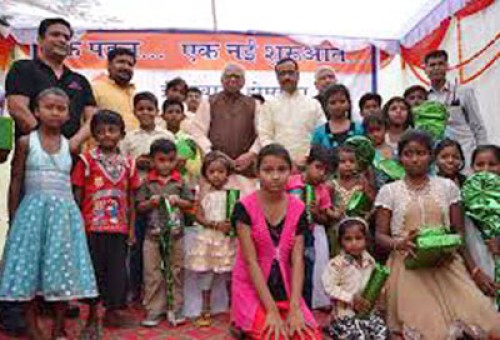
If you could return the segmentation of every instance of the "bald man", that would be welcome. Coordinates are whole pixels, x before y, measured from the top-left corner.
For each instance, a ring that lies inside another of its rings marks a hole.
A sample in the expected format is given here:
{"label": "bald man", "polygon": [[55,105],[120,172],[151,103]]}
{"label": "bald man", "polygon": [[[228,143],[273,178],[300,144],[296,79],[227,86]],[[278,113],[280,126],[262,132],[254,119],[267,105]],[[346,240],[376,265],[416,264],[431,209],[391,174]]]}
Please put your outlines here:
{"label": "bald man", "polygon": [[234,64],[229,64],[223,71],[221,78],[223,89],[220,93],[210,96],[208,100],[201,103],[194,119],[190,131],[199,146],[205,154],[213,150],[221,151],[230,157],[234,162],[234,167],[239,174],[252,175],[253,165],[260,148],[256,124],[259,108],[259,103],[251,97],[242,94],[241,90],[245,83],[245,71],[241,66]]}
{"label": "bald man", "polygon": [[337,81],[336,75],[334,69],[329,66],[320,66],[315,73],[315,81],[314,83],[318,93],[314,98],[318,100],[321,104],[326,116],[326,110],[323,102],[322,95],[323,91],[330,85],[336,83]]}

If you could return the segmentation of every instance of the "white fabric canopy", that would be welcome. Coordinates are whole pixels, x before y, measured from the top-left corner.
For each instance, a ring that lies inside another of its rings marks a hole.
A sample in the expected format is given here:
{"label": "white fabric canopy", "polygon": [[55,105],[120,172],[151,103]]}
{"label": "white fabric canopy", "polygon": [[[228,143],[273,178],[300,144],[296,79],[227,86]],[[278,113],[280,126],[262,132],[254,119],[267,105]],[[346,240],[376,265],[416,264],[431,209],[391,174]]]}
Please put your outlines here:
{"label": "white fabric canopy", "polygon": [[307,34],[335,36],[382,38],[387,39],[399,39],[440,0],[414,0],[410,1],[390,0],[377,1],[365,0],[336,1],[322,0],[309,0],[305,2],[293,2],[282,0],[255,0],[251,1],[237,0],[144,0],[139,2],[123,0],[41,0],[37,1],[25,0],[0,2],[0,12],[12,16],[11,23],[14,27],[35,27],[41,18],[57,15],[69,18],[74,26],[87,29],[94,28],[135,29],[146,28],[150,29],[159,28],[198,29],[209,30],[214,29],[213,9],[215,8],[216,25],[218,30],[255,31],[263,31],[290,34]]}

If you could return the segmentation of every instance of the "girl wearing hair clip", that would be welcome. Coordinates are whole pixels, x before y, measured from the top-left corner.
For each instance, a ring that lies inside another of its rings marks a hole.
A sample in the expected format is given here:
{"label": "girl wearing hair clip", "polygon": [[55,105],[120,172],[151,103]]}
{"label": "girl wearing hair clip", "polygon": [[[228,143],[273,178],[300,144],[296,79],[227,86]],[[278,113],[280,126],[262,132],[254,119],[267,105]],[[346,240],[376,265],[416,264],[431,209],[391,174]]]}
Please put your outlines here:
{"label": "girl wearing hair clip", "polygon": [[342,250],[339,255],[332,259],[324,272],[322,277],[324,289],[333,301],[333,307],[331,324],[327,327],[326,332],[335,339],[362,339],[366,338],[373,339],[386,339],[388,335],[388,330],[382,318],[374,313],[365,318],[359,318],[359,314],[369,313],[371,305],[369,301],[360,296],[367,283],[375,266],[375,259],[367,252],[368,234],[368,225],[364,219],[354,217],[343,219],[338,225],[338,239]]}

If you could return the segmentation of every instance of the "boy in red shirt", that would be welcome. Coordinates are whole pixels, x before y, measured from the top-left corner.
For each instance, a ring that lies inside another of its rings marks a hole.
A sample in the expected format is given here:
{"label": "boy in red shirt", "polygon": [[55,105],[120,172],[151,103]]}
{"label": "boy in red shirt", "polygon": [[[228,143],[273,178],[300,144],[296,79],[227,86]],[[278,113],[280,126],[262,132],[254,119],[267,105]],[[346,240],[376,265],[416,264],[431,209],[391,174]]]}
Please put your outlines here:
{"label": "boy in red shirt", "polygon": [[[141,185],[135,165],[134,160],[121,154],[118,145],[125,134],[125,125],[121,116],[116,112],[105,110],[101,110],[94,115],[91,121],[91,133],[97,143],[97,147],[81,155],[72,175],[72,180],[76,198],[80,205],[85,222],[89,247],[97,280],[100,297],[106,309],[103,321],[104,325],[110,327],[130,327],[136,324],[132,318],[123,312],[126,307],[126,284],[127,280],[126,265],[127,244],[133,243],[133,229],[135,217],[133,206],[135,190]],[[90,301],[90,311],[85,331],[90,335],[98,333],[97,299]]]}

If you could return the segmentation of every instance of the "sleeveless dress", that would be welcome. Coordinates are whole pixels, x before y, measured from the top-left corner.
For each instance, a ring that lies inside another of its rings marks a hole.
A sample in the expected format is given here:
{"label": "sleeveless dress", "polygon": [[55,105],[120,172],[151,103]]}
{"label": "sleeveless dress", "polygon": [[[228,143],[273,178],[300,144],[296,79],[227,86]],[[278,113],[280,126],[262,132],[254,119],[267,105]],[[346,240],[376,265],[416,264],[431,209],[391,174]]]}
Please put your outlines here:
{"label": "sleeveless dress", "polygon": [[[295,236],[300,217],[304,210],[304,203],[288,193],[287,211],[278,245],[274,245],[262,206],[257,197],[257,191],[245,197],[240,201],[251,218],[251,235],[255,248],[258,262],[267,283],[272,270],[273,263],[277,263],[283,282],[287,299],[283,301],[277,301],[278,310],[283,311],[281,317],[285,319],[289,308],[289,300],[291,292],[292,278],[291,256],[294,245]],[[231,305],[231,319],[235,326],[245,332],[248,339],[262,339],[262,332],[264,327],[266,315],[243,256],[242,249],[238,247],[235,263],[232,274],[232,282],[231,289],[232,301],[237,301]],[[314,333],[313,337],[303,337],[307,339],[321,339],[314,316],[307,307],[303,299],[301,299],[300,305],[306,324],[310,326]],[[294,340],[299,336],[293,336]]]}
{"label": "sleeveless dress", "polygon": [[92,264],[89,253],[81,213],[73,197],[70,176],[72,162],[67,139],[62,138],[60,150],[54,154],[49,154],[42,149],[39,135],[36,130],[29,135],[29,151],[26,159],[24,184],[25,194],[17,210],[8,235],[0,275],[0,300],[13,301],[28,301],[39,295],[49,301],[61,301],[94,297],[98,295]]}
{"label": "sleeveless dress", "polygon": [[[230,272],[233,266],[235,255],[235,249],[233,240],[228,236],[219,231],[202,227],[198,233],[192,247],[187,250],[187,254],[186,265],[187,269],[197,272],[206,272],[223,273]],[[206,194],[201,200],[201,205],[205,214],[206,221],[217,222],[222,222],[226,220],[226,190],[215,190]]]}
{"label": "sleeveless dress", "polygon": [[[500,325],[500,314],[497,314],[491,300],[482,293],[471,278],[460,255],[456,254],[454,260],[446,266],[413,270],[407,270],[404,264],[405,254],[398,251],[392,251],[388,262],[391,272],[387,285],[387,323],[390,329],[405,332],[405,339],[441,340],[449,338],[458,325],[463,323],[471,327],[478,327],[488,332],[494,327]],[[396,239],[405,237],[410,231],[420,229],[422,225],[441,225],[450,226],[449,210],[450,206],[460,201],[460,193],[458,188],[451,180],[438,177],[430,177],[428,184],[418,191],[410,189],[403,180],[384,185],[378,194],[375,205],[391,211],[390,233]]]}

